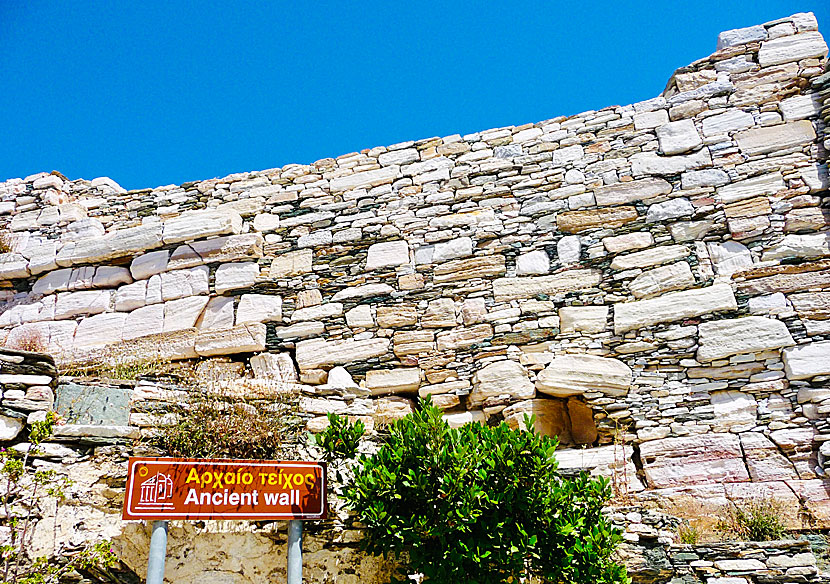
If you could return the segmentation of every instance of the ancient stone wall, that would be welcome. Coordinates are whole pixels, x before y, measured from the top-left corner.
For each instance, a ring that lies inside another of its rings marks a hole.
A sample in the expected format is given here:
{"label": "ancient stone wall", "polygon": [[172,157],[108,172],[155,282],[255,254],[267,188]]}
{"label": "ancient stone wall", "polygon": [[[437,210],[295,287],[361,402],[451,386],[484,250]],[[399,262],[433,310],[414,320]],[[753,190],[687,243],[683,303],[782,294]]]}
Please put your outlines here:
{"label": "ancient stone wall", "polygon": [[[417,396],[431,396],[452,424],[505,421],[517,426],[526,412],[536,413],[539,430],[560,436],[562,469],[586,468],[612,477],[620,495],[639,504],[681,505],[688,500],[713,506],[771,496],[784,503],[792,528],[830,528],[830,482],[824,474],[830,451],[830,219],[826,124],[830,117],[827,48],[812,14],[800,14],[720,35],[715,53],[675,72],[662,94],[645,102],[469,134],[412,141],[297,165],[127,193],[109,178],[69,181],[56,172],[0,182],[0,222],[9,252],[0,255],[0,328],[7,348],[42,348],[68,369],[97,359],[230,360],[245,365],[245,388],[277,378],[298,385],[311,430],[323,427],[327,411],[359,417],[371,427],[407,414]],[[125,423],[76,424],[78,437],[130,439],[153,424],[134,406]],[[14,387],[2,403],[31,400],[38,391]],[[127,386],[127,404],[145,399]]]}

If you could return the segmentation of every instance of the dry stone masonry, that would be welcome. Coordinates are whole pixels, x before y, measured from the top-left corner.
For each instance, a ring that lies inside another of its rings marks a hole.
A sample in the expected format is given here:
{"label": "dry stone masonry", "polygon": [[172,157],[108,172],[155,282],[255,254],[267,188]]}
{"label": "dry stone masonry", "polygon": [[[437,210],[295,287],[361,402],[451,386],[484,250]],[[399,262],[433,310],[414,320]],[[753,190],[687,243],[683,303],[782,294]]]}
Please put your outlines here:
{"label": "dry stone masonry", "polygon": [[[471,422],[521,424],[525,413],[535,414],[537,430],[560,437],[562,470],[586,469],[612,478],[619,492],[639,504],[679,505],[684,499],[717,505],[771,496],[785,503],[790,527],[830,529],[830,204],[827,162],[830,97],[827,48],[812,13],[720,34],[716,52],[676,71],[661,94],[648,101],[470,134],[427,138],[286,167],[130,192],[108,178],[70,181],[56,172],[0,182],[0,221],[9,250],[0,256],[0,324],[3,395],[0,440],[20,437],[26,416],[51,404],[55,383],[39,378],[55,364],[14,349],[39,348],[69,369],[116,352],[124,359],[232,360],[256,381],[278,377],[299,385],[312,431],[326,426],[325,413],[336,412],[364,420],[370,428],[411,412],[417,398],[430,396],[453,426]],[[678,571],[713,582],[808,581],[815,563],[785,550],[752,554],[752,566],[716,548],[678,553],[670,559]],[[75,426],[76,437],[122,439],[148,432],[156,418],[135,408],[148,397],[139,386],[127,388],[127,425]]]}

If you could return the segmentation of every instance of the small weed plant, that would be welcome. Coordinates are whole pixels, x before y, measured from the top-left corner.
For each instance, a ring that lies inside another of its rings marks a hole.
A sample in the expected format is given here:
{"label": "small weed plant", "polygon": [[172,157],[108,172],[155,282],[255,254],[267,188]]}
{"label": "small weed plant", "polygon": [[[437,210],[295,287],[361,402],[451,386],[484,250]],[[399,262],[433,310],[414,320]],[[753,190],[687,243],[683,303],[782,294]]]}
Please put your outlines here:
{"label": "small weed plant", "polygon": [[767,541],[781,539],[787,531],[786,527],[782,520],[783,510],[781,504],[771,499],[757,499],[746,503],[733,505],[726,508],[717,526],[717,530],[721,533],[724,539],[735,539],[747,541]]}
{"label": "small weed plant", "polygon": [[48,412],[45,421],[32,423],[27,448],[22,454],[15,450],[0,450],[0,496],[2,500],[3,517],[0,521],[6,530],[0,549],[0,568],[4,582],[16,584],[50,584],[60,582],[77,570],[102,569],[116,565],[117,559],[107,541],[100,542],[75,550],[67,549],[62,541],[58,543],[53,558],[43,556],[33,557],[29,552],[36,524],[40,519],[41,505],[50,499],[62,504],[66,499],[65,490],[72,484],[68,477],[58,475],[54,470],[38,470],[31,467],[31,459],[37,455],[41,443],[51,435],[57,419],[54,413]]}
{"label": "small weed plant", "polygon": [[0,253],[9,253],[14,251],[13,244],[13,239],[11,233],[4,231],[0,233]]}
{"label": "small weed plant", "polygon": [[297,394],[283,393],[271,400],[250,400],[240,397],[224,394],[216,390],[198,390],[190,391],[191,398],[176,408],[177,422],[160,428],[152,443],[170,456],[189,458],[229,458],[265,460],[285,458],[292,450],[302,432],[303,423],[297,414]]}
{"label": "small weed plant", "polygon": [[45,353],[47,349],[47,346],[40,333],[35,329],[25,329],[22,333],[17,336],[11,343],[7,343],[7,348],[23,351]]}
{"label": "small weed plant", "polygon": [[[569,584],[607,584],[629,582],[624,568],[610,557],[623,536],[601,512],[612,493],[608,480],[582,474],[573,479],[558,475],[555,454],[558,440],[534,432],[532,418],[525,418],[528,431],[514,430],[503,423],[495,428],[473,423],[452,430],[443,418],[440,409],[423,400],[418,411],[390,425],[387,440],[374,455],[361,454],[351,465],[353,473],[343,490],[343,497],[366,527],[363,545],[371,554],[393,555],[407,572],[420,573],[429,584],[491,584],[537,580]],[[316,436],[317,444],[328,451],[331,457],[354,455],[359,429],[332,414],[330,427]],[[392,581],[405,581],[405,574],[392,575]]]}
{"label": "small weed plant", "polygon": [[699,528],[687,522],[685,522],[678,527],[677,532],[680,543],[694,545],[700,543],[702,538],[702,534]]}

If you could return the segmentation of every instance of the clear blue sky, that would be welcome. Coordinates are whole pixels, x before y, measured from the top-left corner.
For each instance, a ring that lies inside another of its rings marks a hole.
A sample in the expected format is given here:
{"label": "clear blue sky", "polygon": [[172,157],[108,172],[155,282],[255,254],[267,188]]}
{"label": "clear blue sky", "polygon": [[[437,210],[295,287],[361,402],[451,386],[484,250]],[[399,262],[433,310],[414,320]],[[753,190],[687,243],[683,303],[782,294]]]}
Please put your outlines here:
{"label": "clear blue sky", "polygon": [[149,187],[316,160],[378,145],[530,122],[657,96],[674,69],[713,52],[719,31],[748,26],[803,11],[815,11],[822,32],[830,37],[830,3],[826,0],[736,2],[732,1],[636,2],[607,1],[397,2],[366,0],[359,2],[285,2],[76,1],[0,0],[0,180],[57,169],[72,179],[110,176],[127,188]]}

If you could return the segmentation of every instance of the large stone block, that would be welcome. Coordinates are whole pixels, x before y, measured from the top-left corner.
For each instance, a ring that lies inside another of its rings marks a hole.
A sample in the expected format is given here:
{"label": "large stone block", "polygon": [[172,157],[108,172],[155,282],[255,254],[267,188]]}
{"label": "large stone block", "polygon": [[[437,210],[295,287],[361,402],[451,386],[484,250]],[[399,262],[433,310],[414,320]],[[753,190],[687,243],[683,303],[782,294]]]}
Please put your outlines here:
{"label": "large stone block", "polygon": [[58,320],[70,318],[81,315],[92,315],[101,313],[109,310],[112,296],[112,292],[108,290],[103,290],[99,291],[85,291],[61,293],[57,295],[57,300],[55,306],[54,318]]}
{"label": "large stone block", "polygon": [[556,356],[545,369],[536,378],[536,388],[541,392],[560,397],[579,395],[588,392],[600,392],[613,397],[625,396],[629,391],[632,380],[632,370],[623,362],[617,359],[584,354],[569,354]]}
{"label": "large stone block", "polygon": [[415,407],[412,400],[398,396],[388,396],[379,398],[374,400],[375,410],[373,417],[375,424],[390,424],[407,416],[415,411]]}
{"label": "large stone block", "polygon": [[359,286],[352,286],[343,288],[332,296],[332,301],[340,301],[353,300],[376,296],[386,296],[394,292],[394,288],[387,284],[367,284]]}
{"label": "large stone block", "polygon": [[136,309],[129,313],[125,321],[122,337],[124,341],[142,337],[162,333],[164,326],[164,304],[157,304]]}
{"label": "large stone block", "polygon": [[687,198],[681,197],[677,197],[661,203],[656,203],[649,206],[646,218],[646,223],[660,223],[678,218],[692,216],[695,210],[691,202]]}
{"label": "large stone block", "polygon": [[773,152],[797,147],[812,143],[817,138],[812,124],[809,120],[803,120],[778,125],[751,129],[736,134],[735,138],[741,151],[748,156]]}
{"label": "large stone block", "polygon": [[695,280],[688,262],[678,262],[673,264],[658,267],[640,274],[630,283],[629,288],[632,294],[638,299],[656,296],[666,292],[688,288],[695,284]]}
{"label": "large stone block", "polygon": [[252,294],[246,294],[241,296],[236,312],[236,325],[252,322],[269,322],[282,320],[282,302],[281,297],[274,295]]}
{"label": "large stone block", "polygon": [[163,332],[170,332],[194,328],[210,299],[205,296],[194,296],[175,300],[164,303],[164,321]]}
{"label": "large stone block", "polygon": [[789,300],[792,302],[793,306],[802,318],[810,318],[823,320],[830,319],[830,291],[822,292],[809,292],[789,295]]}
{"label": "large stone block", "polygon": [[366,271],[376,269],[393,267],[401,265],[408,264],[410,260],[408,243],[403,240],[377,243],[369,247],[366,266]]}
{"label": "large stone block", "polygon": [[791,479],[797,479],[798,476],[792,463],[780,453],[776,445],[760,432],[744,432],[739,435],[749,473],[753,481],[773,481]]}
{"label": "large stone block", "polygon": [[716,49],[719,51],[726,48],[739,45],[766,40],[768,36],[766,28],[762,25],[753,26],[725,31],[721,32],[718,36]]}
{"label": "large stone block", "polygon": [[170,252],[166,250],[162,250],[141,255],[132,260],[130,267],[131,274],[134,279],[139,280],[145,279],[157,274],[160,274],[167,270]]}
{"label": "large stone block", "polygon": [[276,383],[280,383],[289,384],[298,382],[298,375],[291,355],[287,353],[263,353],[251,357],[249,361],[254,377],[258,379],[266,379]]}
{"label": "large stone block", "polygon": [[269,276],[271,278],[283,278],[312,272],[313,252],[309,249],[302,250],[287,253],[275,257],[271,265]]}
{"label": "large stone block", "polygon": [[493,337],[493,329],[491,325],[487,324],[480,324],[475,326],[439,333],[436,337],[436,343],[439,351],[463,349],[470,347],[473,345],[485,342]]}
{"label": "large stone block", "polygon": [[641,249],[649,247],[654,244],[654,239],[651,233],[647,231],[639,231],[635,232],[603,238],[602,243],[607,251],[614,254],[626,251]]}
{"label": "large stone block", "polygon": [[643,268],[661,264],[671,262],[688,257],[689,251],[687,247],[683,245],[669,245],[665,246],[660,246],[628,254],[616,256],[611,263],[610,267],[615,270],[627,270],[635,268]]}
{"label": "large stone block", "polygon": [[181,269],[212,263],[223,262],[236,262],[243,260],[260,258],[263,254],[263,236],[258,233],[246,233],[244,234],[216,237],[207,240],[197,241],[177,247],[170,257],[168,270]]}
{"label": "large stone block", "polygon": [[599,284],[601,280],[601,271],[592,269],[576,269],[561,272],[553,275],[534,277],[512,278],[502,278],[494,280],[492,286],[496,302],[503,302],[516,299],[531,298],[541,294],[550,295],[590,288]]}
{"label": "large stone block", "polygon": [[200,356],[210,356],[240,353],[259,352],[265,350],[266,325],[259,323],[248,323],[226,330],[203,330],[199,332],[194,345],[196,353]]}
{"label": "large stone block", "polygon": [[656,130],[660,150],[663,154],[670,155],[687,152],[701,145],[702,141],[692,119],[684,119],[660,126]]}
{"label": "large stone block", "polygon": [[149,224],[115,231],[98,238],[86,238],[76,242],[67,243],[59,250],[56,261],[58,265],[66,267],[78,264],[88,264],[101,263],[111,259],[135,255],[162,245],[162,226],[158,224]]}
{"label": "large stone block", "polygon": [[830,375],[830,341],[824,341],[804,344],[783,350],[783,359],[787,377],[791,380],[809,379],[821,375]]}
{"label": "large stone block", "polygon": [[762,261],[770,261],[791,258],[808,258],[821,257],[830,255],[830,233],[824,232],[823,233],[796,235],[798,234],[789,234],[785,236],[783,240],[770,249],[764,252],[762,256]]}
{"label": "large stone block", "polygon": [[200,329],[231,329],[234,325],[234,297],[214,297],[209,300],[196,326]]}
{"label": "large stone block", "polygon": [[795,343],[785,324],[779,320],[757,316],[751,316],[742,318],[721,320],[702,323],[698,326],[699,336],[699,348],[697,354],[698,361],[705,362],[721,359],[737,354],[759,352],[771,350],[794,345]]}
{"label": "large stone block", "polygon": [[508,426],[514,429],[526,430],[525,416],[535,416],[533,427],[536,432],[549,436],[558,437],[560,444],[572,444],[573,440],[570,431],[570,423],[565,402],[561,400],[545,399],[533,399],[514,404],[504,409],[502,413]]}
{"label": "large stone block", "polygon": [[656,298],[614,305],[614,318],[615,330],[618,334],[656,324],[670,322],[720,311],[737,310],[737,303],[732,288],[727,284],[716,284],[707,288],[668,293]]}
{"label": "large stone block", "polygon": [[167,220],[164,224],[162,237],[165,244],[169,244],[205,238],[219,235],[236,234],[241,232],[243,221],[239,213],[227,208],[226,210],[211,210],[189,211],[179,216]]}
{"label": "large stone block", "polygon": [[253,285],[259,275],[259,267],[257,263],[253,262],[239,263],[224,264],[218,267],[215,274],[215,287],[217,295],[232,290],[249,287]]}
{"label": "large stone block", "polygon": [[28,278],[30,274],[29,267],[29,261],[22,254],[14,252],[10,252],[0,254],[0,280],[7,280],[17,278]]}
{"label": "large stone block", "polygon": [[379,327],[384,328],[398,328],[415,325],[418,319],[417,307],[413,305],[394,305],[392,306],[379,306],[377,309],[377,322]]}
{"label": "large stone block", "polygon": [[207,266],[200,266],[195,268],[178,270],[163,273],[159,275],[161,286],[161,294],[162,300],[166,301],[196,295],[209,294],[209,270]]}
{"label": "large stone block", "polygon": [[505,274],[505,257],[500,254],[492,255],[454,260],[436,266],[433,270],[433,282],[438,283],[444,283],[479,278],[484,278]]}
{"label": "large stone block", "polygon": [[644,442],[640,446],[640,455],[649,487],[660,488],[728,482],[750,481],[743,457],[739,439],[735,434],[711,433],[686,437],[668,438]]}
{"label": "large stone block", "polygon": [[787,188],[782,175],[778,172],[764,174],[733,183],[722,186],[716,190],[716,195],[718,200],[725,204],[729,204],[746,199],[766,195],[772,195],[784,190]]}
{"label": "large stone block", "polygon": [[721,243],[707,243],[707,248],[716,273],[721,276],[729,276],[752,266],[753,264],[752,254],[748,248],[739,242],[729,240]]}
{"label": "large stone block", "polygon": [[15,439],[22,430],[25,424],[25,420],[23,419],[0,415],[0,441],[7,441]]}
{"label": "large stone block", "polygon": [[695,153],[686,155],[662,156],[653,152],[645,152],[636,154],[631,157],[632,165],[632,173],[635,177],[647,175],[675,175],[691,170],[699,169],[711,166],[712,162],[708,149],[705,147]]}
{"label": "large stone block", "polygon": [[73,346],[76,351],[103,347],[110,344],[119,343],[122,339],[123,331],[127,315],[123,313],[103,313],[86,318],[80,321],[75,333]]}
{"label": "large stone block", "polygon": [[394,166],[384,168],[356,173],[332,179],[330,182],[330,189],[332,193],[336,193],[349,190],[366,187],[372,187],[390,183],[399,175],[399,168]]}
{"label": "large stone block", "polygon": [[366,388],[370,390],[373,395],[405,393],[416,393],[420,385],[420,369],[416,368],[396,368],[398,369],[374,370],[366,371]]}
{"label": "large stone block", "polygon": [[556,455],[560,471],[567,473],[584,470],[589,472],[592,476],[602,476],[610,479],[616,490],[621,493],[643,491],[644,487],[637,477],[637,470],[633,460],[633,450],[632,446],[611,445],[595,448],[587,448],[557,450]]}
{"label": "large stone block", "polygon": [[608,306],[572,306],[559,309],[560,327],[562,333],[582,332],[587,333],[598,333],[604,331],[607,327],[607,320],[610,308]]}
{"label": "large stone block", "polygon": [[723,113],[705,118],[702,123],[702,128],[704,136],[710,136],[742,130],[752,127],[755,123],[752,114],[739,110],[732,110]]}
{"label": "large stone block", "polygon": [[500,360],[486,365],[476,372],[473,379],[473,388],[469,398],[470,406],[478,406],[491,397],[504,396],[518,400],[525,400],[533,398],[536,393],[534,386],[529,380],[527,372],[523,366],[513,360]]}
{"label": "large stone block", "polygon": [[808,58],[814,58],[826,56],[828,52],[828,48],[821,34],[815,30],[798,34],[781,37],[763,42],[758,52],[758,60],[761,66],[764,67],[797,61]]}
{"label": "large stone block", "polygon": [[647,178],[626,182],[621,182],[597,188],[594,192],[596,204],[602,206],[620,205],[642,200],[644,201],[670,193],[672,189],[672,185],[664,179],[658,178]]}
{"label": "large stone block", "polygon": [[615,228],[637,220],[639,216],[635,207],[630,206],[615,207],[573,211],[561,212],[556,216],[557,226],[561,231],[569,233],[577,233],[598,227]]}
{"label": "large stone block", "polygon": [[319,339],[301,341],[296,344],[296,359],[300,370],[316,369],[326,366],[342,364],[349,364],[359,361],[381,356],[387,353],[390,347],[390,340],[383,338],[372,338],[360,340],[352,339],[329,341]]}
{"label": "large stone block", "polygon": [[740,432],[752,429],[757,424],[757,404],[755,399],[752,395],[737,391],[728,390],[711,392],[710,399],[713,409],[715,423],[712,429],[716,432]]}

